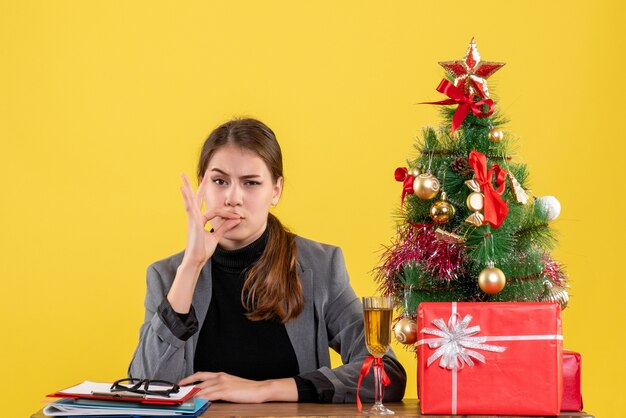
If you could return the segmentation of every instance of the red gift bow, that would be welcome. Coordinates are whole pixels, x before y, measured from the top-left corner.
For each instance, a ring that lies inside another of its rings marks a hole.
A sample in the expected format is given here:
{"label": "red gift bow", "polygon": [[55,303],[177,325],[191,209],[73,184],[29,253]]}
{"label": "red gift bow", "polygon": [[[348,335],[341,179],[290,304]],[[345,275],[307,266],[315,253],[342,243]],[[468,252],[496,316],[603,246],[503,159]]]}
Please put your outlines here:
{"label": "red gift bow", "polygon": [[413,189],[414,177],[408,174],[407,168],[403,167],[398,167],[395,171],[394,175],[397,182],[403,182],[403,189],[402,194],[401,201],[402,205],[406,194],[413,194]]}
{"label": "red gift bow", "polygon": [[[451,127],[451,137],[454,137],[455,130],[460,127],[462,123],[470,111],[476,116],[480,118],[485,118],[491,116],[494,111],[494,104],[493,100],[489,99],[474,102],[471,95],[466,96],[461,88],[456,87],[453,83],[443,78],[436,90],[441,93],[447,95],[450,99],[434,102],[424,102],[421,104],[428,104],[445,105],[460,104],[453,116]],[[487,113],[482,110],[484,105],[489,105]]]}
{"label": "red gift bow", "polygon": [[[508,207],[501,197],[506,187],[505,179],[506,177],[506,171],[496,164],[487,171],[487,165],[486,156],[478,151],[472,150],[469,156],[468,162],[475,172],[475,180],[479,183],[484,195],[484,209],[485,221],[495,228],[499,228],[504,221],[508,213]],[[492,181],[494,171],[496,174],[496,185],[499,189],[495,190]]]}
{"label": "red gift bow", "polygon": [[377,358],[373,356],[368,356],[364,361],[361,369],[359,378],[357,386],[356,401],[359,412],[362,412],[362,404],[360,400],[359,392],[362,379],[368,374],[373,364],[380,367],[382,372],[382,385],[387,386],[391,383],[390,379],[384,370],[384,364],[381,358]]}

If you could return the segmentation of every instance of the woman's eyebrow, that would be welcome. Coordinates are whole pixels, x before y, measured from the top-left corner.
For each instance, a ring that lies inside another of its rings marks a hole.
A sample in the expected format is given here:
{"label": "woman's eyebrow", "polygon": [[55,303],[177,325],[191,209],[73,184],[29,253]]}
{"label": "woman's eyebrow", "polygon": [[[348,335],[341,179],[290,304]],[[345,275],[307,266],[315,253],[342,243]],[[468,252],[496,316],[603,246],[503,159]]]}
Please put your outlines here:
{"label": "woman's eyebrow", "polygon": [[212,171],[218,172],[225,175],[229,175],[227,173],[222,170],[218,168],[212,168],[211,171],[214,172]]}
{"label": "woman's eyebrow", "polygon": [[[244,175],[239,178],[243,179],[248,179],[261,178],[261,175],[257,174],[247,174],[249,175]],[[211,171],[213,172],[217,172],[225,176],[230,177],[231,177],[229,174],[222,170],[218,168],[212,168]]]}

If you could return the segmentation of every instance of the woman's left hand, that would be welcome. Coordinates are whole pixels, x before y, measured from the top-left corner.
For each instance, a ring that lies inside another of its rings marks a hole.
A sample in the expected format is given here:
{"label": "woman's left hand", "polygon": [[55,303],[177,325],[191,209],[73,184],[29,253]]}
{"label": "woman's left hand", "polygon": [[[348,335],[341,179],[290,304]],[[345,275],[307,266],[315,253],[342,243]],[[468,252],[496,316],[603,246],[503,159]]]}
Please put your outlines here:
{"label": "woman's left hand", "polygon": [[295,402],[298,400],[298,396],[296,384],[293,378],[276,379],[261,381],[249,380],[221,372],[217,373],[209,372],[198,372],[183,379],[178,383],[181,385],[194,384],[201,389],[195,396],[208,399],[212,401],[220,400],[238,403],[261,403],[269,401],[288,401]]}

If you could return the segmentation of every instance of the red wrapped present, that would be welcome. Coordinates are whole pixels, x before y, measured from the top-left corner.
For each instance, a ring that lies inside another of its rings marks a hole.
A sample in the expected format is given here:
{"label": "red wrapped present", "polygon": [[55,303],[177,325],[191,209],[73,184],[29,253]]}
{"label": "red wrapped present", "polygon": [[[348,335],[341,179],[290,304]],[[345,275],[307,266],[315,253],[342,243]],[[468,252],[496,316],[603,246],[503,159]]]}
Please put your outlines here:
{"label": "red wrapped present", "polygon": [[422,414],[531,415],[559,415],[562,393],[562,334],[560,305],[553,303],[449,303],[421,303],[418,310],[418,334],[420,339],[417,344],[418,368],[418,393]]}
{"label": "red wrapped present", "polygon": [[567,350],[563,350],[563,393],[561,411],[582,411],[583,405],[581,390],[581,356],[579,353]]}

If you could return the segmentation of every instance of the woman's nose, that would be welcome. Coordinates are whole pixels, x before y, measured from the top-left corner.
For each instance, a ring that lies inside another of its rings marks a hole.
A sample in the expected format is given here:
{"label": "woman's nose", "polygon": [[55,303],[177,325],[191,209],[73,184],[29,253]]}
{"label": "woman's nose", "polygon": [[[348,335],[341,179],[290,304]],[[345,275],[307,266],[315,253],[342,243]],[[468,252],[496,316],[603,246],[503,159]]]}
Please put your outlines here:
{"label": "woman's nose", "polygon": [[238,206],[242,205],[242,200],[243,196],[242,189],[237,184],[233,184],[227,191],[225,198],[225,206]]}

